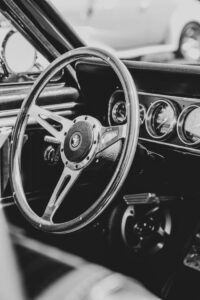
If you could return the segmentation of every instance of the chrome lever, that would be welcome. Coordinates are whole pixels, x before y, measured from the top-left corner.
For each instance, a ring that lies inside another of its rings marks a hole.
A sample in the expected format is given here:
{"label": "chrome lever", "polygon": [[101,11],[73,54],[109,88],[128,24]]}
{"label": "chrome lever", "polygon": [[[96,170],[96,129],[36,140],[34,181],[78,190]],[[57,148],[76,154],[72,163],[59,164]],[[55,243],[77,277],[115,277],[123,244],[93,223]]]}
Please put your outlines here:
{"label": "chrome lever", "polygon": [[160,202],[159,197],[155,196],[157,195],[153,193],[143,193],[139,194],[134,194],[124,195],[124,197],[123,198],[127,205],[145,204],[157,203],[158,205]]}
{"label": "chrome lever", "polygon": [[179,200],[183,200],[183,197],[166,195],[159,195],[159,196],[154,193],[142,193],[138,194],[134,194],[124,195],[123,198],[127,205],[140,205],[156,203],[154,204],[160,204],[161,202],[172,201],[179,199]]}
{"label": "chrome lever", "polygon": [[56,144],[60,144],[61,142],[57,139],[52,136],[45,136],[44,139],[44,141],[49,143]]}

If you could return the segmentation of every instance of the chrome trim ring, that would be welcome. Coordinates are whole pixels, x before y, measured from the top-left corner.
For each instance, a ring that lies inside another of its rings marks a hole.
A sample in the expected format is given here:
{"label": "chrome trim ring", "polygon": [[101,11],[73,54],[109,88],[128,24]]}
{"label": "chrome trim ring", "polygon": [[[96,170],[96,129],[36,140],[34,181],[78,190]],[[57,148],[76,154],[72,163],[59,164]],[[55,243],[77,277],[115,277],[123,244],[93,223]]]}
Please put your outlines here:
{"label": "chrome trim ring", "polygon": [[[151,104],[147,111],[145,123],[145,126],[148,133],[151,137],[157,140],[162,140],[166,139],[172,135],[176,127],[176,125],[178,118],[178,110],[174,104],[170,101],[162,99],[159,99]],[[153,128],[152,129],[152,124],[153,114],[160,104],[162,104],[163,103],[169,105],[173,110],[175,118],[173,122],[167,132],[160,136],[156,135]]]}
{"label": "chrome trim ring", "polygon": [[185,121],[190,112],[191,112],[197,108],[199,108],[199,106],[197,105],[191,105],[189,106],[188,106],[184,109],[183,110],[179,116],[177,123],[177,133],[180,140],[180,141],[186,145],[190,146],[194,146],[199,144],[200,143],[200,139],[194,142],[190,142],[187,138],[184,132],[184,127]]}
{"label": "chrome trim ring", "polygon": [[[1,51],[1,55],[4,63],[8,72],[12,74],[13,72],[14,74],[13,70],[12,70],[7,62],[7,61],[5,53],[6,45],[9,40],[11,36],[19,32],[14,29],[9,30],[8,32],[4,38],[3,43],[2,41]],[[35,64],[37,58],[37,54],[35,50],[34,57],[34,61],[32,65],[31,65],[27,71],[27,72],[31,72],[31,71],[33,68]]]}
{"label": "chrome trim ring", "polygon": [[3,62],[5,66],[7,71],[13,73],[12,70],[11,71],[7,63],[5,52],[5,48],[8,41],[11,36],[16,33],[16,30],[12,29],[8,31],[4,38],[2,42],[1,49],[1,56],[3,60]]}
{"label": "chrome trim ring", "polygon": [[[140,125],[143,125],[146,119],[147,112],[146,108],[143,104],[139,104],[140,116]],[[142,116],[143,113],[143,118]]]}
{"label": "chrome trim ring", "polygon": [[[127,116],[126,102],[124,100],[120,100],[118,101],[113,105],[111,113],[112,117],[112,120],[115,122],[113,123],[117,125],[124,124],[127,120],[126,114]],[[120,105],[124,105],[124,109],[125,115],[120,117],[122,118],[120,120],[119,117],[117,115],[119,108]]]}

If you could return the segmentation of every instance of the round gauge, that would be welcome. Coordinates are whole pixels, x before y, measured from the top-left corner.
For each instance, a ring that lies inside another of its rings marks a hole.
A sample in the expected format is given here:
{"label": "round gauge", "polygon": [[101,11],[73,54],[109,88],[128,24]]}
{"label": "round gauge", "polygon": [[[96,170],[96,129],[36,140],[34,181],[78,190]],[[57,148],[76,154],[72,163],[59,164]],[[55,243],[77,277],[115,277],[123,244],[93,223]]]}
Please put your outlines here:
{"label": "round gauge", "polygon": [[125,122],[126,122],[127,117],[126,110],[126,103],[123,101],[119,101],[115,103],[112,109],[112,117],[113,121],[117,124],[121,124]]}
{"label": "round gauge", "polygon": [[189,145],[196,145],[200,143],[200,107],[196,105],[192,105],[185,108],[180,115],[177,124],[177,130],[179,138],[184,144]]}
{"label": "round gauge", "polygon": [[173,133],[176,125],[178,116],[176,106],[175,108],[174,104],[166,100],[160,100],[152,103],[147,112],[146,121],[146,129],[149,135],[154,138],[157,139],[162,139],[166,138]]}
{"label": "round gauge", "polygon": [[142,104],[139,105],[140,115],[140,124],[142,125],[144,123],[146,116],[146,109],[144,105]]}

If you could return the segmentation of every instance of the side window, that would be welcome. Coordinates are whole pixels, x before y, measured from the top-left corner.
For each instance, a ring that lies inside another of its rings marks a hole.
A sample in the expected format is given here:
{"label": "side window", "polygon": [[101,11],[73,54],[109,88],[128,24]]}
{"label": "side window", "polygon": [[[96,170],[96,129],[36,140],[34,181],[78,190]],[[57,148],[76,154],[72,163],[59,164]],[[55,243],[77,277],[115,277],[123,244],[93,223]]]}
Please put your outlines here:
{"label": "side window", "polygon": [[12,76],[16,76],[20,74],[32,74],[40,72],[48,65],[48,61],[24,38],[11,24],[9,21],[8,21],[0,13],[0,46],[1,50],[0,54],[1,68],[1,77],[5,76],[7,77]]}

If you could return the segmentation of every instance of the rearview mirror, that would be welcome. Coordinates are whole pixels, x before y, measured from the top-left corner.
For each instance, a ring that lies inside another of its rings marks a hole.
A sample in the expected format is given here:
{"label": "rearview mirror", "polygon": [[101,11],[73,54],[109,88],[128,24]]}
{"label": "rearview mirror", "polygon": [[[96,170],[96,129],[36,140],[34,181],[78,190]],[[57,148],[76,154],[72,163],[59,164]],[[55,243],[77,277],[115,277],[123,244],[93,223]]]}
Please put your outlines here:
{"label": "rearview mirror", "polygon": [[34,48],[20,33],[13,30],[10,30],[6,35],[4,38],[2,45],[2,57],[8,71],[12,73],[24,73],[28,72],[32,70],[36,62],[37,56],[36,51]]}

